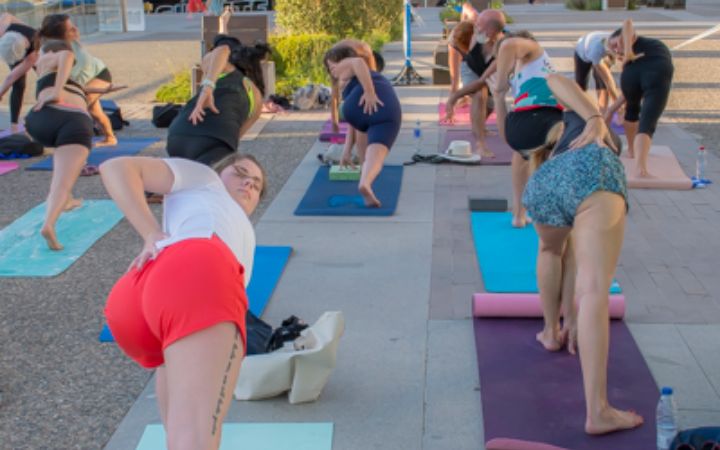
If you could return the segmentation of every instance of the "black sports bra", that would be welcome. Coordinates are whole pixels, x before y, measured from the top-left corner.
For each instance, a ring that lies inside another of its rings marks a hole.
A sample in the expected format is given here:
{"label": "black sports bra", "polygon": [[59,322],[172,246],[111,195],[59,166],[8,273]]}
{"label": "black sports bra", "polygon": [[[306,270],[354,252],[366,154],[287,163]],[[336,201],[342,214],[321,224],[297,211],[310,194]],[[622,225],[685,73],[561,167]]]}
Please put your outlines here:
{"label": "black sports bra", "polygon": [[[57,72],[51,72],[44,75],[37,80],[36,87],[36,98],[42,90],[55,85],[56,80]],[[62,88],[66,91],[80,96],[85,98],[85,93],[82,88],[82,86],[72,80],[68,79],[67,84]]]}

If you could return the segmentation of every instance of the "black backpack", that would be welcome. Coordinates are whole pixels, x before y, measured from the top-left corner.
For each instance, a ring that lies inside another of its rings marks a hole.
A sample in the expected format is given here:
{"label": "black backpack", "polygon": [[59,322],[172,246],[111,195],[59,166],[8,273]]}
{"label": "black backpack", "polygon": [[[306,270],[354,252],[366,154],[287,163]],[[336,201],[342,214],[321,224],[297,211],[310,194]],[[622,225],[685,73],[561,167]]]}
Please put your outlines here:
{"label": "black backpack", "polygon": [[168,104],[154,106],[152,114],[152,124],[158,128],[168,128],[172,122],[184,106],[182,105],[171,103],[166,103]]}
{"label": "black backpack", "polygon": [[720,427],[701,427],[682,431],[676,435],[670,446],[671,450],[720,450]]}
{"label": "black backpack", "polygon": [[0,138],[0,159],[23,158],[38,156],[42,154],[44,150],[43,146],[39,143],[33,141],[26,135],[22,133],[19,133]]}
{"label": "black backpack", "polygon": [[110,120],[113,130],[122,130],[125,126],[129,126],[129,122],[123,119],[120,108],[113,100],[109,100],[101,99],[100,103],[103,110]]}

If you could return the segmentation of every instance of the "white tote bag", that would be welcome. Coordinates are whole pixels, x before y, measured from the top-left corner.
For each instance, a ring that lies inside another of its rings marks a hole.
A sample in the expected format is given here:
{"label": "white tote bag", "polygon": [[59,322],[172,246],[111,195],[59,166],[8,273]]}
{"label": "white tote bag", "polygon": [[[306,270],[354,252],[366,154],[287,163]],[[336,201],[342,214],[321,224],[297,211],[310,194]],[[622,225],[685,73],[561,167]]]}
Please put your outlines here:
{"label": "white tote bag", "polygon": [[336,364],[336,357],[339,340],[344,330],[344,319],[341,312],[325,312],[313,325],[306,329],[298,339],[271,353],[247,356],[243,361],[234,394],[237,400],[256,400],[274,397],[289,390],[288,400],[292,404],[314,401],[318,398]]}

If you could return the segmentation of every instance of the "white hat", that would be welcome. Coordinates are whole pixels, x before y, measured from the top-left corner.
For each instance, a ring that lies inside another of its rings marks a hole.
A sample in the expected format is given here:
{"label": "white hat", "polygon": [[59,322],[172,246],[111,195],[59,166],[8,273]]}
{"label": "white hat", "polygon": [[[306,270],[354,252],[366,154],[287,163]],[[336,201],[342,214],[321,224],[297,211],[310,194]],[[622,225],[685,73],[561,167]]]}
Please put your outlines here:
{"label": "white hat", "polygon": [[473,154],[470,141],[459,140],[455,140],[450,142],[447,150],[442,154],[440,156],[450,161],[472,163],[478,163],[481,159],[480,155]]}
{"label": "white hat", "polygon": [[11,66],[22,60],[25,56],[26,52],[29,47],[29,41],[20,33],[12,31],[9,31],[4,33],[0,39],[0,56],[7,64]]}

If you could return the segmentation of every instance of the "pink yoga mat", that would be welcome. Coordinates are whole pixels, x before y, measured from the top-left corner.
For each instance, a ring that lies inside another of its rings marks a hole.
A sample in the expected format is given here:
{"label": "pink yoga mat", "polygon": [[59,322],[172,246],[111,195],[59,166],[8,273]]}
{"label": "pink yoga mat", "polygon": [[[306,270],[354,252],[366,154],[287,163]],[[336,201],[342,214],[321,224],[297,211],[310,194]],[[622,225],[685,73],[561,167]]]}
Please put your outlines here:
{"label": "pink yoga mat", "polygon": [[692,188],[692,180],[686,175],[672,151],[668,146],[652,146],[648,159],[648,169],[653,178],[639,178],[635,176],[636,159],[629,159],[625,157],[621,157],[626,173],[629,188],[653,189],[688,190]]}
{"label": "pink yoga mat", "polygon": [[[438,105],[438,118],[440,125],[447,126],[465,126],[470,125],[470,105],[466,104],[455,108],[454,112],[453,123],[445,122],[446,106],[445,102],[440,102]],[[497,121],[495,113],[493,113],[486,119],[486,125],[496,126]]]}
{"label": "pink yoga mat", "polygon": [[486,442],[486,450],[568,450],[564,448],[539,442],[514,439],[500,438],[496,438]]}
{"label": "pink yoga mat", "polygon": [[12,162],[0,162],[0,175],[2,175],[18,169],[19,165],[19,164]]}
{"label": "pink yoga mat", "polygon": [[327,120],[323,125],[319,136],[319,140],[324,142],[328,142],[335,139],[340,143],[344,143],[346,134],[347,134],[349,125],[345,122],[339,122],[339,132],[335,134],[332,130],[332,124],[331,120]]}
{"label": "pink yoga mat", "polygon": [[[513,150],[508,146],[498,134],[494,134],[486,137],[486,142],[488,146],[495,154],[495,158],[483,158],[480,163],[482,165],[509,165],[511,162]],[[460,128],[452,128],[446,130],[443,138],[440,142],[439,152],[445,152],[448,148],[451,141],[456,140],[460,140],[469,141],[473,147],[475,144],[475,139],[472,134],[471,130]]]}
{"label": "pink yoga mat", "polygon": [[[535,318],[542,317],[542,309],[540,301],[539,294],[519,294],[477,293],[473,295],[473,316],[486,318],[495,317],[504,317]],[[610,295],[609,309],[611,318],[616,319],[620,319],[624,316],[625,310],[625,300],[624,295]]]}

